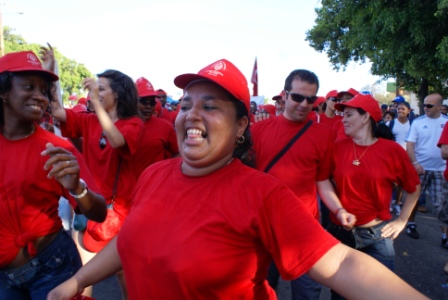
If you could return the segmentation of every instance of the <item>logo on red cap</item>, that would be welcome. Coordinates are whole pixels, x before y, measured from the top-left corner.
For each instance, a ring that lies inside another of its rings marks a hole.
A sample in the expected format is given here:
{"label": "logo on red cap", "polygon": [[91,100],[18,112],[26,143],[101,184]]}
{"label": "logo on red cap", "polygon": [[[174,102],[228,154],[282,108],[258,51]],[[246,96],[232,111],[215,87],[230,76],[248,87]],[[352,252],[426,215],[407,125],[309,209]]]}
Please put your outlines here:
{"label": "logo on red cap", "polygon": [[35,66],[39,66],[41,65],[40,62],[34,54],[30,53],[27,54],[28,62],[34,65]]}
{"label": "logo on red cap", "polygon": [[204,71],[209,75],[211,76],[215,76],[215,77],[219,75],[221,76],[225,76],[224,75],[221,71],[220,73],[221,70],[225,71],[226,69],[226,65],[224,61],[219,61],[212,65],[212,69]]}

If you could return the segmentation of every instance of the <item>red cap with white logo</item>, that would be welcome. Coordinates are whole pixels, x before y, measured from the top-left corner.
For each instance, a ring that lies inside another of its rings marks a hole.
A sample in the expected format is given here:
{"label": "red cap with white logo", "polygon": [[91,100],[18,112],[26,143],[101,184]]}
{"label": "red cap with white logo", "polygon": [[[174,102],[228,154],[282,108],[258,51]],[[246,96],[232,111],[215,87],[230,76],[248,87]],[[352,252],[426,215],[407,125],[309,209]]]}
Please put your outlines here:
{"label": "red cap with white logo", "polygon": [[144,98],[142,97],[157,96],[157,92],[154,90],[153,86],[146,78],[142,77],[141,77],[137,79],[135,83],[137,87],[139,97]]}
{"label": "red cap with white logo", "polygon": [[11,72],[24,72],[28,71],[33,72],[37,72],[41,73],[52,81],[56,81],[60,78],[57,75],[49,71],[43,69],[41,62],[37,56],[31,51],[22,51],[20,52],[15,52],[7,54],[0,58],[0,73],[8,71]]}
{"label": "red cap with white logo", "polygon": [[209,80],[217,84],[226,90],[237,99],[243,102],[247,110],[249,111],[250,105],[250,95],[246,78],[244,76],[239,69],[226,59],[221,59],[209,65],[202,69],[196,74],[184,74],[177,76],[174,80],[174,84],[178,87],[184,89],[192,82],[196,80],[205,79]]}

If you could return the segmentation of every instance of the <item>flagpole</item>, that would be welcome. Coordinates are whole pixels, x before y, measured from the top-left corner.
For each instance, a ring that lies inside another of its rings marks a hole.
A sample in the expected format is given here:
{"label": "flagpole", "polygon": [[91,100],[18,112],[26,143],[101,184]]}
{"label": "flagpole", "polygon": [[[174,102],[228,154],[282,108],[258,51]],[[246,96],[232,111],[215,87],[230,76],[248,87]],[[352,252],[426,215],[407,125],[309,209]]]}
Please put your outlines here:
{"label": "flagpole", "polygon": [[257,57],[255,57],[255,61],[253,70],[251,80],[252,85],[253,83],[253,96],[258,96],[258,70],[257,61]]}

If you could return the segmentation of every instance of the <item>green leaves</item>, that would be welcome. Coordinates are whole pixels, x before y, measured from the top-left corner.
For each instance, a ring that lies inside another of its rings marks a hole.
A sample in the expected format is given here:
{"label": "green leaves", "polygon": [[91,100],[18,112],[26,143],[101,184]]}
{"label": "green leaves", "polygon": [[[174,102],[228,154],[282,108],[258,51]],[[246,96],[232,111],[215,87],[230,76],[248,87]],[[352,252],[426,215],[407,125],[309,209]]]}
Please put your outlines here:
{"label": "green leaves", "polygon": [[358,0],[324,0],[321,7],[317,9],[316,25],[307,32],[307,40],[313,48],[320,52],[326,52],[335,69],[343,69],[350,61],[361,62],[368,60],[372,62],[372,74],[381,76],[385,78],[398,77],[406,89],[416,91],[420,89],[424,78],[429,82],[429,89],[447,94],[448,90],[442,85],[448,78],[448,0],[408,0],[378,0],[374,1]]}

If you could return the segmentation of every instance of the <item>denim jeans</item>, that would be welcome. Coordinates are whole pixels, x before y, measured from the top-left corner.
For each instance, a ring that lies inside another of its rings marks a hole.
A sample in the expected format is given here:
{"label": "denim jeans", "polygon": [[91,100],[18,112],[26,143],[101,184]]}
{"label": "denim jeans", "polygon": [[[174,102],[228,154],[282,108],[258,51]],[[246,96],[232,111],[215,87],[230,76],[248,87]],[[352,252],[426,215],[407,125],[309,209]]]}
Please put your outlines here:
{"label": "denim jeans", "polygon": [[[312,279],[306,274],[305,274],[291,281],[290,281],[292,297],[292,300],[318,300],[322,289],[322,285]],[[267,280],[270,286],[275,290],[277,290],[278,283],[280,274],[274,262],[271,262],[270,267],[269,265]]]}
{"label": "denim jeans", "polygon": [[75,244],[69,234],[62,229],[51,244],[27,263],[19,268],[6,268],[0,269],[0,300],[19,299],[46,299],[48,292],[61,283],[73,276],[82,265],[80,257]]}
{"label": "denim jeans", "polygon": [[291,281],[291,291],[292,295],[291,300],[319,300],[322,288],[322,285],[314,280],[306,274],[305,274]]}
{"label": "denim jeans", "polygon": [[[381,237],[381,229],[389,222],[383,222],[379,224],[371,227],[365,228],[357,227],[352,230],[355,238],[357,251],[358,250],[374,258],[380,262],[392,271],[394,271],[395,253],[393,244],[393,240],[389,238],[385,238]],[[346,299],[333,291],[331,291],[332,296],[331,298],[332,300],[341,299]]]}

